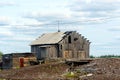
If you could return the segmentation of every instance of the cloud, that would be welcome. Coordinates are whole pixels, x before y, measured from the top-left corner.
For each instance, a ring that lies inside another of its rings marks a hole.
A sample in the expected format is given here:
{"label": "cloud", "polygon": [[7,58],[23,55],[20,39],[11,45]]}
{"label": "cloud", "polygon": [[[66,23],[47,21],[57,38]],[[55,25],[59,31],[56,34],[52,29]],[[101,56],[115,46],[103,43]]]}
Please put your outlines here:
{"label": "cloud", "polygon": [[69,14],[61,13],[63,14],[57,13],[48,13],[50,14],[45,13],[35,12],[31,12],[26,14],[22,17],[26,18],[33,19],[43,22],[57,21],[60,20],[65,20],[70,18],[70,15]]}
{"label": "cloud", "polygon": [[120,10],[119,6],[120,8],[120,1],[118,0],[113,0],[115,1],[111,0],[77,0],[69,6],[71,11],[74,12],[74,16],[75,15],[77,15],[75,13],[81,13],[85,13],[84,17],[88,17],[92,18],[97,17],[110,17],[108,16],[112,17],[112,16],[117,14],[120,12],[116,12]]}
{"label": "cloud", "polygon": [[8,28],[0,27],[0,34],[4,36],[13,36],[15,34]]}
{"label": "cloud", "polygon": [[[70,9],[74,11],[78,11],[79,12],[79,11],[85,11],[85,12],[111,11],[111,10],[115,10],[116,9],[115,6],[114,7],[109,6],[108,3],[106,4],[106,3],[99,3],[99,4],[98,3],[85,4],[86,5],[82,4],[78,6],[78,5],[74,6],[73,8]],[[104,6],[103,5],[104,5]],[[102,7],[103,6],[103,7]]]}
{"label": "cloud", "polygon": [[[1,41],[2,41],[15,42],[27,41],[25,42],[30,41],[31,41],[35,39],[36,38],[31,35],[19,34],[17,34],[13,36],[9,36],[5,37],[6,36],[1,37]],[[6,42],[6,43],[7,43],[8,42]]]}
{"label": "cloud", "polygon": [[120,31],[120,26],[115,26],[117,27],[109,28],[108,31],[112,31],[116,32]]}
{"label": "cloud", "polygon": [[0,44],[6,44],[6,42],[1,40],[0,39]]}
{"label": "cloud", "polygon": [[38,23],[36,24],[30,25],[33,26],[35,25],[38,26],[36,25],[40,26],[45,27],[43,26],[48,26],[48,25],[53,27],[54,26],[58,26],[58,22],[59,20],[59,24],[63,26],[64,25],[81,24],[81,25],[84,24],[89,24],[93,22],[94,23],[100,23],[104,21],[102,18],[91,18],[93,19],[84,17],[86,13],[87,14],[91,14],[90,13],[80,12],[81,13],[76,13],[71,15],[70,13],[66,14],[66,13],[61,14],[57,13],[43,14],[42,14],[38,12],[32,13],[33,12],[29,13],[28,13],[22,17],[30,20],[35,20],[39,22],[39,25]]}
{"label": "cloud", "polygon": [[70,5],[66,7],[69,9],[68,13],[48,13],[50,14],[46,13],[43,13],[38,11],[37,13],[37,11],[29,12],[23,15],[23,18],[31,19],[32,21],[32,19],[36,20],[40,22],[42,22],[43,25],[42,26],[45,24],[52,24],[50,23],[57,25],[58,21],[57,23],[58,20],[62,22],[60,23],[68,23],[68,24],[76,21],[80,21],[78,22],[80,23],[84,22],[82,23],[84,24],[89,21],[86,20],[91,20],[88,22],[92,23],[93,20],[93,23],[102,23],[104,20],[104,23],[107,19],[105,18],[109,18],[112,17],[112,18],[116,16],[120,16],[119,14],[120,10],[119,8],[120,6],[120,1],[118,0],[114,1],[112,0],[108,1],[110,0],[72,0],[74,1],[70,2]]}
{"label": "cloud", "polygon": [[12,6],[15,5],[15,2],[9,2],[11,1],[3,2],[5,1],[0,1],[0,7],[8,6]]}
{"label": "cloud", "polygon": [[9,25],[10,21],[9,17],[4,16],[0,16],[0,26],[4,26]]}
{"label": "cloud", "polygon": [[[13,23],[13,25],[24,25],[26,25],[21,27],[24,27],[32,25],[41,25],[45,23],[39,21],[35,19],[23,18],[21,18],[21,19]],[[16,27],[17,27],[18,26],[16,26]]]}
{"label": "cloud", "polygon": [[0,35],[1,33],[0,37],[1,35],[4,36],[13,36],[14,34],[13,30],[12,32],[11,29],[11,25],[10,27],[11,21],[11,19],[9,17],[5,16],[0,16]]}
{"label": "cloud", "polygon": [[30,41],[34,40],[34,37],[30,36],[26,35],[28,36],[17,36],[13,37],[13,40],[18,41]]}
{"label": "cloud", "polygon": [[[119,35],[114,38],[119,41],[120,41],[120,36]],[[120,46],[120,43],[119,44]]]}
{"label": "cloud", "polygon": [[105,43],[94,43],[96,42],[92,43],[91,45],[96,46],[102,46],[107,44]]}

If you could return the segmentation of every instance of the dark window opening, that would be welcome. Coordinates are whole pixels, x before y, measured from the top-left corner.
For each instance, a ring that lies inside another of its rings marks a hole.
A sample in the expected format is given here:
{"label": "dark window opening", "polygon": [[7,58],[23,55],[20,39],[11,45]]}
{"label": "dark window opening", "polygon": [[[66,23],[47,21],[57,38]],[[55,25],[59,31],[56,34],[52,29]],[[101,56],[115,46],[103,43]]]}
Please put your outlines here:
{"label": "dark window opening", "polygon": [[74,38],[74,41],[77,41],[78,39],[79,38]]}
{"label": "dark window opening", "polygon": [[71,43],[71,36],[69,36],[68,39],[68,43]]}
{"label": "dark window opening", "polygon": [[62,49],[62,44],[61,46],[61,51]]}

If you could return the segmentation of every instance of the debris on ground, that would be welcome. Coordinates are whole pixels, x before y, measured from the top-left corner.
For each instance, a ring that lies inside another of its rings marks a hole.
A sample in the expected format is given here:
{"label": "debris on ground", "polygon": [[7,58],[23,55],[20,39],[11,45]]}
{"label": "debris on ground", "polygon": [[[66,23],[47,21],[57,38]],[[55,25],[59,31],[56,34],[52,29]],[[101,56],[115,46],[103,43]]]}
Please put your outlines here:
{"label": "debris on ground", "polygon": [[45,64],[37,65],[33,66],[25,67],[18,69],[4,70],[0,71],[0,79],[5,79],[9,80],[7,79],[14,80],[20,80],[24,79],[29,80],[120,80],[120,58],[100,58],[98,59],[92,59],[94,60],[90,62],[90,63],[82,65],[76,66],[72,69],[70,70],[71,67],[68,65],[64,63],[55,63]]}

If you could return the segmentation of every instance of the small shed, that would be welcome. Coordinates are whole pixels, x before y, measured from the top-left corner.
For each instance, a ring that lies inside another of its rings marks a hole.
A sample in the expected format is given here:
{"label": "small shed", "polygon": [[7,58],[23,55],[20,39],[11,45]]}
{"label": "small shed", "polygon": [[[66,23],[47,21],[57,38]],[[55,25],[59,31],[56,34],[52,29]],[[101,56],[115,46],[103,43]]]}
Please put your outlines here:
{"label": "small shed", "polygon": [[[36,55],[35,57],[34,53],[31,53],[27,52],[25,53],[16,53],[4,54],[2,57],[2,64],[3,62],[2,67],[4,69],[17,68],[21,67],[28,66],[29,66],[29,61],[34,60],[36,60]],[[21,63],[22,61],[22,65]]]}
{"label": "small shed", "polygon": [[58,32],[50,33],[46,33],[42,35],[35,40],[31,42],[30,47],[31,45],[31,52],[36,54],[38,60],[45,59],[59,58],[63,58],[67,59],[76,58],[78,59],[87,58],[89,57],[90,41],[86,38],[80,34],[75,31],[68,31],[64,32]]}

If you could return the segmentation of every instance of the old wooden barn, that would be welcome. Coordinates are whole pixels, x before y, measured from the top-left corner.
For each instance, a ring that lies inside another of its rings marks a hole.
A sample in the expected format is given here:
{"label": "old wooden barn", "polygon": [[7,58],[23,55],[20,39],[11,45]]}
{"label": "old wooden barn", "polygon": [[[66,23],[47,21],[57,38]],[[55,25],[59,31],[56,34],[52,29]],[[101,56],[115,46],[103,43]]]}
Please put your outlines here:
{"label": "old wooden barn", "polygon": [[40,59],[38,60],[49,58],[47,59],[60,58],[70,59],[72,58],[81,59],[88,58],[89,56],[89,51],[90,41],[86,38],[80,34],[75,31],[68,31],[64,32],[58,32],[50,33],[46,33],[42,35],[35,40],[31,42],[30,47],[31,45],[31,51],[32,53],[36,53],[37,59]]}

